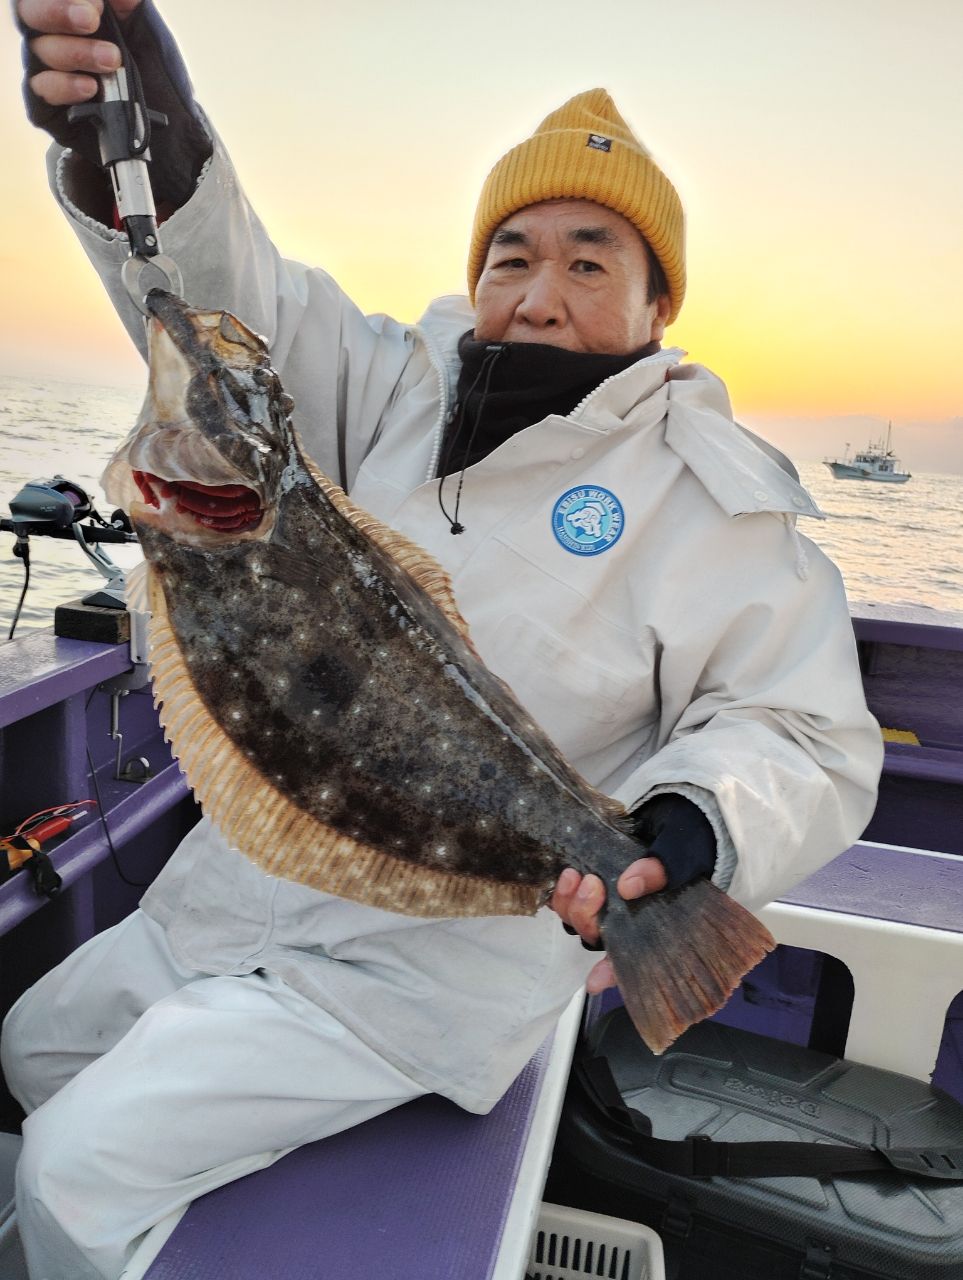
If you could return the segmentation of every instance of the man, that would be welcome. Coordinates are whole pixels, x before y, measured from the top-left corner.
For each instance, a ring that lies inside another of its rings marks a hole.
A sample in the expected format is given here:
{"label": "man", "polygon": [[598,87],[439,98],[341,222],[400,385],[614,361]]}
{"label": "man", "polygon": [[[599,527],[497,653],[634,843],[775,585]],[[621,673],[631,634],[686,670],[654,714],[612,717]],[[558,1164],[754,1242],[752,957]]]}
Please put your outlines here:
{"label": "man", "polygon": [[[307,448],[361,505],[421,543],[447,567],[477,648],[588,780],[636,812],[642,856],[623,873],[618,889],[629,898],[708,874],[748,906],[764,902],[851,844],[871,814],[882,752],[877,728],[865,708],[839,574],[795,529],[795,515],[817,512],[778,454],[734,426],[722,383],[659,342],[682,304],[685,282],[681,203],[670,183],[600,89],[571,99],[496,164],[483,189],[471,238],[468,299],[440,298],[416,327],[361,314],[324,273],[282,260],[244,198],[225,152],[195,105],[183,65],[151,4],[118,3],[153,106],[173,119],[154,139],[152,177],[167,209],[164,248],[180,265],[192,305],[229,308],[268,339]],[[532,918],[428,922],[394,916],[262,875],[203,821],[182,844],[132,917],[79,950],[18,1003],[4,1028],[4,1072],[28,1113],[17,1205],[33,1276],[116,1277],[144,1230],[204,1191],[272,1161],[292,1146],[336,1131],[427,1090],[479,1112],[496,1103],[594,963],[546,910]],[[62,108],[92,96],[92,73],[117,60],[101,40],[90,41],[101,7],[18,0],[19,19],[29,30],[30,115],[74,149],[51,153],[53,188],[137,343],[143,344],[143,325],[118,278],[128,247],[111,225],[109,187]],[[596,943],[604,887],[566,870],[551,903],[569,929]],[[230,522],[238,514],[236,494],[180,494],[199,520]],[[612,981],[604,958],[588,974],[594,990]]]}

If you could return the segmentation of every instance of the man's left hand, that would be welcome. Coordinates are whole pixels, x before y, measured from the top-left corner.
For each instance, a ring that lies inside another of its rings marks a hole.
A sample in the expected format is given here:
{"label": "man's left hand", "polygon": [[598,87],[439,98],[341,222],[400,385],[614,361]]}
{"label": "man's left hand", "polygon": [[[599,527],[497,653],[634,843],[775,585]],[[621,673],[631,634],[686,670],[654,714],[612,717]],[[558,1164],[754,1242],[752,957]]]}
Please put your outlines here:
{"label": "man's left hand", "polygon": [[[589,945],[595,945],[600,939],[598,915],[605,903],[606,892],[604,882],[597,876],[591,874],[582,876],[572,868],[567,868],[560,875],[548,905]],[[661,861],[654,857],[646,857],[633,862],[621,875],[617,883],[618,892],[626,900],[636,899],[663,889],[667,883],[666,871]],[[603,958],[590,970],[585,987],[591,995],[617,984],[614,973],[608,958]]]}

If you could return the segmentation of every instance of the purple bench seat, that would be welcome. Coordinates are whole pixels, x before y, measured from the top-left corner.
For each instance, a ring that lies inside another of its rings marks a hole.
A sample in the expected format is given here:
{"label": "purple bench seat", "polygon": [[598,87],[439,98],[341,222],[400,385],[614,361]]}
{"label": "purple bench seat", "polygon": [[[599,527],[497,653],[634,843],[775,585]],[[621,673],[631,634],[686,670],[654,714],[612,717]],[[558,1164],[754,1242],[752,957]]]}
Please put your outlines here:
{"label": "purple bench seat", "polygon": [[[859,842],[783,896],[782,903],[873,918],[904,925],[963,933],[963,859],[935,854],[929,851],[864,842]],[[963,988],[962,968],[959,977]]]}
{"label": "purple bench seat", "polygon": [[492,1273],[548,1056],[547,1044],[538,1052],[506,1096],[487,1117],[474,1116],[435,1096],[419,1099],[345,1133],[302,1147],[272,1166],[211,1193],[192,1205],[146,1274],[147,1280],[260,1280],[275,1276],[291,1280],[464,1280],[486,1280]]}
{"label": "purple bench seat", "polygon": [[191,1205],[177,1223],[169,1219],[148,1235],[124,1274],[125,1280],[261,1280],[277,1276],[289,1280],[490,1280],[520,1280],[539,1207],[581,1012],[581,998],[576,998],[501,1102],[485,1117],[468,1114],[437,1096],[419,1099],[342,1134],[302,1147],[273,1165],[208,1194]]}

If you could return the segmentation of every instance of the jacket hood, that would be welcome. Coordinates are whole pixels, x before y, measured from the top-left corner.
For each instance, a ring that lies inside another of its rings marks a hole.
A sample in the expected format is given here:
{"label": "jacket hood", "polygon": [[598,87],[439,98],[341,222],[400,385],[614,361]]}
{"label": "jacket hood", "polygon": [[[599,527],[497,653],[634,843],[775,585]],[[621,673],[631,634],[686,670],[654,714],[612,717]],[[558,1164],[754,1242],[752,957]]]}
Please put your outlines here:
{"label": "jacket hood", "polygon": [[730,517],[755,512],[769,512],[793,517],[803,515],[825,520],[824,514],[801,483],[794,465],[780,450],[733,420],[725,387],[713,373],[696,365],[675,370],[668,383],[669,403],[665,436],[666,441]]}

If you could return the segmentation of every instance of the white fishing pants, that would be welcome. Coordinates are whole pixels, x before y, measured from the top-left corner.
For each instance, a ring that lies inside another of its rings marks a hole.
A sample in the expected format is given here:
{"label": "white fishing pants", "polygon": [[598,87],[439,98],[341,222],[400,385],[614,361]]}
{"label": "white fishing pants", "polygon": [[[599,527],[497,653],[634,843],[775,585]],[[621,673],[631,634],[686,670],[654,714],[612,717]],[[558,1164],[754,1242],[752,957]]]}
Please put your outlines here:
{"label": "white fishing pants", "polygon": [[12,1009],[4,1025],[2,1060],[8,1085],[27,1112],[17,1188],[18,1222],[32,1280],[116,1280],[144,1233],[163,1218],[205,1192],[274,1162],[290,1149],[345,1129],[426,1092],[379,1057],[340,1023],[268,973],[214,977],[182,971],[172,960],[161,928],[138,910],[116,927],[92,939],[26,993]]}

